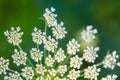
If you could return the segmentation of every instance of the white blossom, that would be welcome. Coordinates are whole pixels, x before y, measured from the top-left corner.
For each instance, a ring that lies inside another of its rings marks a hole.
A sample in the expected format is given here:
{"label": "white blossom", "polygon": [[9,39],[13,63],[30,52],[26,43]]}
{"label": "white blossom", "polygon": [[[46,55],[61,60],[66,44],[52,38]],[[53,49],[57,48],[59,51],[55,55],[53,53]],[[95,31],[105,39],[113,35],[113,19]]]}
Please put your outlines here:
{"label": "white blossom", "polygon": [[103,61],[103,65],[105,69],[106,68],[114,69],[115,65],[119,64],[117,62],[118,57],[119,59],[119,55],[115,54],[118,52],[114,51],[113,50],[112,54],[107,54]]}
{"label": "white blossom", "polygon": [[42,64],[37,64],[36,67],[36,72],[39,74],[44,75],[44,74],[47,70],[45,68]]}
{"label": "white blossom", "polygon": [[33,33],[32,31],[32,36],[33,42],[40,45],[41,44],[42,44],[45,39],[45,33],[43,31],[42,33],[40,29],[39,31],[39,29],[35,27]]}
{"label": "white blossom", "polygon": [[22,73],[21,73],[23,77],[27,80],[32,80],[34,76],[34,70],[33,72],[32,67],[26,67],[22,69]]}
{"label": "white blossom", "polygon": [[9,73],[9,76],[5,76],[4,79],[5,80],[24,80],[19,76],[21,75],[17,72],[13,73]]}
{"label": "white blossom", "polygon": [[32,59],[37,62],[42,60],[43,55],[43,51],[41,51],[36,48],[32,48],[32,50],[30,50],[30,54]]}
{"label": "white blossom", "polygon": [[46,48],[50,53],[50,51],[53,52],[54,52],[54,51],[57,47],[58,42],[55,42],[57,41],[53,38],[50,37],[52,36],[48,36],[48,41],[47,38],[44,42],[44,48]]}
{"label": "white blossom", "polygon": [[15,28],[13,27],[11,27],[11,31],[5,31],[4,34],[7,38],[9,43],[13,44],[14,45],[19,45],[22,41],[21,36],[22,38],[23,32],[20,32],[21,28],[19,26]]}
{"label": "white blossom", "polygon": [[41,76],[37,78],[35,79],[37,80],[44,80],[44,78],[45,77]]}
{"label": "white blossom", "polygon": [[93,29],[93,26],[91,25],[89,26],[87,26],[86,29],[81,32],[81,36],[82,40],[83,40],[87,43],[90,43],[92,41],[94,41],[92,40],[96,38],[95,35],[97,33],[97,29]]}
{"label": "white blossom", "polygon": [[45,60],[45,64],[49,67],[53,67],[53,65],[55,61],[51,56],[52,55],[48,55],[48,56]]}
{"label": "white blossom", "polygon": [[74,55],[78,52],[79,52],[80,44],[77,43],[79,42],[74,39],[73,39],[70,41],[69,42],[67,45],[67,51],[71,56],[71,54]]}
{"label": "white blossom", "polygon": [[114,75],[108,75],[105,77],[100,80],[117,80],[117,75],[113,74]]}
{"label": "white blossom", "polygon": [[91,47],[87,47],[87,48],[88,49],[84,50],[83,57],[85,60],[85,61],[94,63],[94,62],[98,56],[97,51],[99,51],[99,47],[94,47],[96,48]]}
{"label": "white blossom", "polygon": [[51,69],[47,71],[49,72],[49,74],[54,77],[56,76],[57,72],[55,69]]}
{"label": "white blossom", "polygon": [[6,70],[8,70],[9,62],[9,60],[7,59],[2,58],[4,57],[0,57],[0,74],[4,73],[5,74],[6,74]]}
{"label": "white blossom", "polygon": [[82,61],[83,59],[78,57],[78,55],[77,55],[74,57],[70,58],[70,67],[71,67],[79,69],[83,63]]}
{"label": "white blossom", "polygon": [[57,19],[56,21],[57,14],[53,13],[55,12],[55,10],[52,6],[51,9],[46,8],[45,11],[45,13],[43,15],[48,26],[49,27],[58,25],[57,24]]}
{"label": "white blossom", "polygon": [[65,56],[64,51],[62,48],[60,48],[55,55],[55,59],[58,63],[62,61],[66,58],[66,54]]}
{"label": "white blossom", "polygon": [[64,23],[62,21],[61,23],[54,27],[52,29],[53,37],[54,35],[56,39],[62,39],[66,36],[64,35],[67,34],[67,30],[66,32],[64,27],[62,27]]}
{"label": "white blossom", "polygon": [[61,74],[62,77],[65,73],[66,71],[67,73],[67,65],[63,65],[59,66],[57,71]]}
{"label": "white blossom", "polygon": [[18,51],[17,49],[14,49],[14,54],[12,55],[13,61],[17,66],[20,66],[21,64],[26,65],[27,53],[23,52],[22,50]]}
{"label": "white blossom", "polygon": [[78,77],[80,77],[80,71],[78,69],[78,71],[74,69],[73,68],[70,72],[69,70],[68,78],[69,76],[70,80],[77,80]]}
{"label": "white blossom", "polygon": [[92,65],[94,66],[88,66],[88,68],[84,70],[84,78],[87,78],[91,80],[97,80],[98,75],[99,77],[99,72],[102,70],[99,68],[97,69],[96,65]]}

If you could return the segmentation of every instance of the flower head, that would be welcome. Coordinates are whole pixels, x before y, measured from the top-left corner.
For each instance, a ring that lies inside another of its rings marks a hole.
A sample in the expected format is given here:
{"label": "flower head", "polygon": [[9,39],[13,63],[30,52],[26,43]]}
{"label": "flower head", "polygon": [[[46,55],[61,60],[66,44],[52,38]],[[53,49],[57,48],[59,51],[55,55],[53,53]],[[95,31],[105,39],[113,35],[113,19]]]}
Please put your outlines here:
{"label": "flower head", "polygon": [[84,50],[83,57],[85,60],[85,61],[94,63],[94,62],[98,56],[97,51],[99,51],[99,47],[94,47],[96,48],[91,47],[87,47],[87,48],[88,49]]}
{"label": "flower head", "polygon": [[74,39],[73,39],[70,41],[69,42],[67,45],[67,51],[71,56],[71,54],[74,55],[78,52],[79,52],[80,44],[77,43],[79,42]]}
{"label": "flower head", "polygon": [[116,80],[117,79],[117,75],[113,74],[114,75],[109,75],[101,79],[102,80]]}
{"label": "flower head", "polygon": [[62,77],[65,73],[66,71],[67,73],[67,65],[63,65],[59,66],[57,71],[61,74]]}
{"label": "flower head", "polygon": [[57,19],[56,21],[57,14],[53,13],[55,12],[55,10],[52,6],[51,9],[46,8],[45,11],[45,13],[43,15],[45,19],[48,26],[49,27],[58,25],[57,24]]}
{"label": "flower head", "polygon": [[55,61],[51,56],[52,55],[48,55],[48,56],[45,60],[45,64],[49,67],[53,67],[53,65]]}
{"label": "flower head", "polygon": [[79,70],[77,71],[74,69],[73,69],[70,71],[69,72],[68,76],[70,80],[77,80],[77,79],[80,75],[80,71]]}
{"label": "flower head", "polygon": [[45,68],[42,64],[37,64],[36,67],[36,72],[39,74],[44,75],[44,74],[47,70]]}
{"label": "flower head", "polygon": [[8,70],[9,60],[8,59],[4,59],[2,56],[0,59],[0,74],[4,73],[5,74],[6,74],[6,70]]}
{"label": "flower head", "polygon": [[21,50],[19,51],[16,49],[14,49],[14,54],[12,55],[13,61],[17,66],[20,66],[21,64],[26,65],[27,54]]}
{"label": "flower head", "polygon": [[8,40],[8,42],[14,45],[19,45],[22,41],[21,36],[22,38],[23,32],[20,32],[21,28],[19,27],[13,28],[15,27],[11,27],[11,31],[5,31],[4,33]]}
{"label": "flower head", "polygon": [[87,43],[89,43],[94,39],[96,38],[95,35],[97,33],[97,29],[93,29],[93,26],[91,24],[89,27],[88,25],[85,31],[84,29],[81,33],[82,39],[83,40]]}
{"label": "flower head", "polygon": [[52,70],[48,70],[49,74],[54,77],[56,76],[57,72],[55,69],[50,69]]}
{"label": "flower head", "polygon": [[94,80],[92,79],[97,80],[97,76],[100,74],[98,73],[102,70],[99,68],[97,69],[96,65],[92,65],[94,66],[89,66],[88,68],[84,70],[84,78],[89,78],[87,79]]}

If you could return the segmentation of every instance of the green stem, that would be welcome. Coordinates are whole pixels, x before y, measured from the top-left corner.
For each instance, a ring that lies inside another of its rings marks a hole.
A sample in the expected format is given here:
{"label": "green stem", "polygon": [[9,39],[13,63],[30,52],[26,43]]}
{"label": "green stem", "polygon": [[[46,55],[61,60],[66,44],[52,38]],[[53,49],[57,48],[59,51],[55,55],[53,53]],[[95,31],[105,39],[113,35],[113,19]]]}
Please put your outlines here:
{"label": "green stem", "polygon": [[15,71],[9,68],[8,71],[13,72],[14,74]]}

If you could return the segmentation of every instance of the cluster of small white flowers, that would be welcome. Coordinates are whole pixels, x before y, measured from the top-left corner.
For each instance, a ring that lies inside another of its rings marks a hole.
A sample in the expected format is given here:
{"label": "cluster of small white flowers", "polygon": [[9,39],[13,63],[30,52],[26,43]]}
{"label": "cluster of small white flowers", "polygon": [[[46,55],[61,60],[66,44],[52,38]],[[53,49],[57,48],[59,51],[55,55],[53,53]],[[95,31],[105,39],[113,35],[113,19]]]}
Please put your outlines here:
{"label": "cluster of small white flowers", "polygon": [[117,79],[117,75],[113,74],[114,75],[109,75],[104,78],[100,79],[103,80],[116,80]]}
{"label": "cluster of small white flowers", "polygon": [[19,45],[22,41],[21,36],[22,38],[23,32],[20,32],[21,28],[19,27],[13,28],[15,27],[11,27],[11,31],[5,31],[4,33],[8,40],[8,42],[14,45]]}
{"label": "cluster of small white flowers", "polygon": [[102,63],[103,63],[104,68],[107,68],[114,69],[115,65],[118,65],[119,67],[119,62],[117,62],[117,60],[119,57],[119,55],[115,54],[118,52],[114,51],[113,50],[112,54],[107,54]]}
{"label": "cluster of small white flowers", "polygon": [[13,73],[9,73],[9,76],[5,76],[4,79],[5,80],[24,80],[19,76],[21,75],[17,72]]}
{"label": "cluster of small white flowers", "polygon": [[66,71],[67,73],[67,65],[62,65],[58,67],[58,71],[61,75],[62,77],[65,73]]}
{"label": "cluster of small white flowers", "polygon": [[63,78],[55,77],[54,80],[68,80],[70,79]]}
{"label": "cluster of small white flowers", "polygon": [[98,56],[97,51],[99,51],[99,47],[94,47],[96,48],[91,47],[87,47],[87,48],[88,49],[84,50],[83,57],[85,60],[85,61],[94,63],[94,62]]}
{"label": "cluster of small white flowers", "polygon": [[74,39],[73,39],[70,41],[69,42],[67,45],[67,51],[71,56],[71,54],[74,55],[78,52],[79,52],[80,46],[81,45],[77,43],[79,42]]}
{"label": "cluster of small white flowers", "polygon": [[37,64],[36,67],[36,72],[39,74],[44,75],[44,74],[47,70],[45,68],[42,64]]}
{"label": "cluster of small white flowers", "polygon": [[48,70],[49,74],[54,77],[56,76],[57,72],[55,69],[50,69],[52,70]]}
{"label": "cluster of small white flowers", "polygon": [[50,37],[52,36],[48,36],[48,41],[47,38],[44,42],[44,46],[45,44],[44,48],[46,48],[49,52],[51,52],[49,51],[54,52],[55,48],[57,48],[58,41],[57,43],[56,40],[53,38]]}
{"label": "cluster of small white flowers", "polygon": [[42,60],[43,55],[43,51],[37,50],[37,48],[32,48],[32,50],[30,50],[30,54],[32,59],[37,62]]}
{"label": "cluster of small white flowers", "polygon": [[21,73],[23,77],[27,80],[32,80],[34,76],[34,70],[33,72],[32,67],[26,67],[22,69],[22,73]]}
{"label": "cluster of small white flowers", "polygon": [[17,66],[20,66],[21,64],[26,65],[27,53],[23,52],[22,50],[18,51],[17,49],[14,49],[14,54],[12,55],[13,61]]}
{"label": "cluster of small white flowers", "polygon": [[35,27],[33,32],[32,35],[33,42],[40,45],[41,44],[42,44],[45,39],[45,33],[43,31],[42,33],[40,29],[39,31],[39,29]]}
{"label": "cluster of small white flowers", "polygon": [[100,74],[98,73],[102,70],[99,68],[97,69],[96,65],[92,65],[94,66],[88,66],[88,68],[84,70],[84,78],[87,78],[91,80],[97,80],[97,76]]}
{"label": "cluster of small white flowers", "polygon": [[9,60],[8,59],[4,59],[2,56],[0,59],[0,74],[4,73],[5,74],[6,74],[6,70],[8,70],[9,62]]}
{"label": "cluster of small white flowers", "polygon": [[45,77],[41,76],[37,78],[35,79],[37,80],[44,80],[44,78]]}
{"label": "cluster of small white flowers", "polygon": [[87,43],[89,43],[94,39],[96,38],[95,35],[97,33],[97,29],[93,29],[93,26],[91,25],[89,26],[87,26],[87,28],[81,32],[81,36],[82,40],[83,40]]}
{"label": "cluster of small white flowers", "polygon": [[71,67],[75,68],[80,69],[80,68],[83,63],[82,61],[83,59],[78,57],[78,55],[77,55],[74,57],[70,58],[70,67]]}
{"label": "cluster of small white flowers", "polygon": [[69,71],[68,77],[72,80],[76,80],[79,76],[80,78],[80,71],[78,70],[77,72],[75,69],[71,69],[73,70]]}
{"label": "cluster of small white flowers", "polygon": [[45,60],[45,64],[49,67],[53,67],[53,65],[55,61],[51,56],[52,55],[48,55],[48,56]]}
{"label": "cluster of small white flowers", "polygon": [[62,39],[66,36],[64,35],[67,34],[67,30],[66,32],[64,27],[61,27],[65,24],[62,22],[59,24],[57,24],[57,26],[52,28],[53,36],[55,36],[56,39]]}
{"label": "cluster of small white flowers", "polygon": [[60,48],[55,55],[55,59],[58,63],[62,61],[66,58],[66,54],[65,56],[64,51],[62,48]]}
{"label": "cluster of small white flowers", "polygon": [[48,26],[49,27],[58,25],[57,24],[57,19],[56,21],[57,14],[53,13],[55,12],[55,10],[52,6],[51,9],[46,8],[45,11],[45,13],[43,15]]}

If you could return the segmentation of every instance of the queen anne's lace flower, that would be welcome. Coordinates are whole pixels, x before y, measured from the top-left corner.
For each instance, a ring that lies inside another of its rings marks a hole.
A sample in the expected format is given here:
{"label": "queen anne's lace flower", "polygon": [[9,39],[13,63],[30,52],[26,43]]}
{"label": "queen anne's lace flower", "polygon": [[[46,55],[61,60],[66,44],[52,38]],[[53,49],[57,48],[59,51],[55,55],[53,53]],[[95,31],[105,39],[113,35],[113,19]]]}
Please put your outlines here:
{"label": "queen anne's lace flower", "polygon": [[119,57],[120,56],[116,54],[116,51],[113,51],[112,54],[107,54],[103,61],[103,65],[105,69],[106,68],[114,69],[115,65],[117,65],[117,60]]}
{"label": "queen anne's lace flower", "polygon": [[52,70],[48,70],[49,74],[54,77],[56,76],[57,72],[55,69],[50,69]]}
{"label": "queen anne's lace flower", "polygon": [[32,80],[34,75],[34,70],[33,72],[32,67],[26,67],[22,69],[22,73],[21,73],[23,77],[27,80]]}
{"label": "queen anne's lace flower", "polygon": [[44,42],[44,48],[45,48],[49,51],[54,52],[55,48],[57,48],[57,46],[58,42],[54,41],[56,40],[50,37],[52,36],[48,36],[48,41],[47,38]]}
{"label": "queen anne's lace flower", "polygon": [[36,67],[36,72],[39,74],[44,75],[44,74],[47,70],[45,68],[42,64],[37,64]]}
{"label": "queen anne's lace flower", "polygon": [[9,76],[5,76],[4,79],[5,80],[24,80],[19,76],[21,75],[17,72],[13,73],[9,73]]}
{"label": "queen anne's lace flower", "polygon": [[19,27],[16,28],[12,27],[11,26],[11,31],[5,31],[4,33],[8,40],[8,42],[14,45],[19,45],[22,41],[21,36],[22,38],[23,32],[20,32],[21,28]]}
{"label": "queen anne's lace flower", "polygon": [[47,23],[48,27],[55,26],[57,25],[57,19],[56,21],[57,14],[53,13],[55,12],[55,10],[52,6],[51,9],[46,8],[45,11],[45,13],[43,15],[45,19],[45,20]]}
{"label": "queen anne's lace flower", "polygon": [[6,74],[6,70],[8,70],[9,60],[8,59],[4,59],[2,56],[0,59],[0,74],[4,73],[5,74]]}
{"label": "queen anne's lace flower", "polygon": [[44,80],[44,78],[45,77],[41,76],[37,78],[35,79],[37,80]]}
{"label": "queen anne's lace flower", "polygon": [[34,30],[34,32],[32,34],[32,38],[34,42],[35,43],[40,45],[41,44],[42,44],[45,39],[45,33],[43,31],[42,33],[40,29],[39,31],[39,29],[35,27]]}
{"label": "queen anne's lace flower", "polygon": [[49,67],[53,67],[53,65],[55,61],[51,56],[52,55],[48,55],[48,56],[45,60],[45,64]]}
{"label": "queen anne's lace flower", "polygon": [[83,57],[85,60],[85,61],[94,63],[94,62],[98,56],[97,51],[99,51],[99,47],[94,47],[96,48],[91,47],[87,47],[87,48],[88,49],[84,50]]}
{"label": "queen anne's lace flower", "polygon": [[70,67],[71,67],[79,69],[80,67],[83,63],[82,61],[83,59],[78,57],[78,55],[77,55],[74,57],[70,58]]}
{"label": "queen anne's lace flower", "polygon": [[87,78],[91,80],[97,80],[97,76],[100,74],[98,73],[102,70],[99,68],[97,69],[96,65],[92,65],[94,66],[89,66],[88,68],[84,70],[84,78]]}
{"label": "queen anne's lace flower", "polygon": [[38,48],[32,48],[31,52],[30,50],[31,57],[33,60],[37,62],[42,60],[43,54],[43,52],[39,50],[36,49]]}
{"label": "queen anne's lace flower", "polygon": [[73,80],[77,80],[78,77],[80,77],[80,71],[78,70],[77,72],[75,69],[71,69],[73,70],[69,71],[68,78],[69,76],[69,79]]}
{"label": "queen anne's lace flower", "polygon": [[57,71],[61,74],[62,77],[65,73],[66,71],[67,73],[67,65],[63,65],[59,66]]}
{"label": "queen anne's lace flower", "polygon": [[94,39],[96,38],[95,35],[97,33],[97,29],[93,29],[93,26],[91,24],[89,27],[88,25],[85,31],[84,29],[81,33],[82,39],[83,40],[88,43],[89,43]]}
{"label": "queen anne's lace flower", "polygon": [[79,53],[80,44],[77,43],[79,42],[74,39],[73,39],[70,41],[69,42],[67,45],[67,51],[70,55],[72,54],[75,55],[78,51]]}
{"label": "queen anne's lace flower", "polygon": [[67,34],[67,32],[66,32],[64,27],[62,27],[64,23],[62,21],[61,23],[57,25],[57,26],[52,28],[53,36],[55,36],[56,39],[62,39],[66,36],[64,35]]}
{"label": "queen anne's lace flower", "polygon": [[116,80],[117,79],[117,75],[113,74],[114,75],[109,75],[101,79],[102,80]]}
{"label": "queen anne's lace flower", "polygon": [[20,66],[21,64],[26,65],[27,54],[21,50],[19,51],[16,49],[14,49],[14,55],[12,55],[13,61],[17,66]]}
{"label": "queen anne's lace flower", "polygon": [[61,48],[60,48],[55,55],[55,59],[58,63],[64,60],[66,57],[64,53],[64,50]]}

